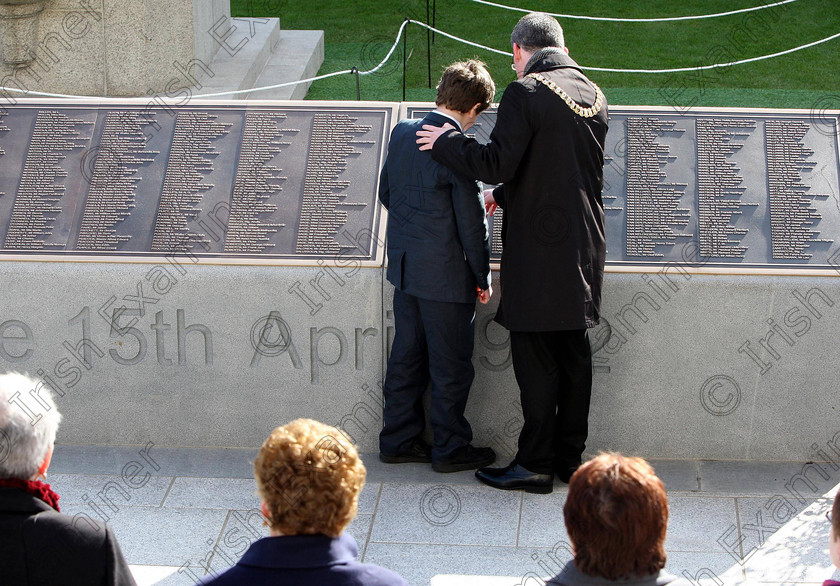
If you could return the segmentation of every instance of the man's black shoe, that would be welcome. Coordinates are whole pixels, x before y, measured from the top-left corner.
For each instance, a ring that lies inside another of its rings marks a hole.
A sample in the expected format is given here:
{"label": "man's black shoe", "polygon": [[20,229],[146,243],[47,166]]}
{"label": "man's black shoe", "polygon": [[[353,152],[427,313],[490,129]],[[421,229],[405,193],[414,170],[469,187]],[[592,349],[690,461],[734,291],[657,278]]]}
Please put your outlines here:
{"label": "man's black shoe", "polygon": [[557,464],[553,467],[558,478],[564,483],[569,484],[571,477],[578,468],[579,468],[581,464],[580,462],[575,464]]}
{"label": "man's black shoe", "polygon": [[412,443],[409,451],[398,455],[388,455],[380,452],[379,457],[380,461],[387,463],[427,463],[431,462],[431,448],[424,440],[417,438]]}
{"label": "man's black shoe", "polygon": [[433,470],[440,473],[448,473],[469,470],[473,470],[493,463],[496,459],[496,455],[492,448],[487,447],[477,448],[471,445],[467,445],[455,451],[451,457],[443,461],[433,462],[432,465]]}
{"label": "man's black shoe", "polygon": [[486,468],[477,470],[475,474],[479,481],[492,487],[503,490],[524,490],[529,493],[546,494],[551,493],[553,489],[553,474],[540,474],[532,472],[516,464],[513,464],[503,468]]}

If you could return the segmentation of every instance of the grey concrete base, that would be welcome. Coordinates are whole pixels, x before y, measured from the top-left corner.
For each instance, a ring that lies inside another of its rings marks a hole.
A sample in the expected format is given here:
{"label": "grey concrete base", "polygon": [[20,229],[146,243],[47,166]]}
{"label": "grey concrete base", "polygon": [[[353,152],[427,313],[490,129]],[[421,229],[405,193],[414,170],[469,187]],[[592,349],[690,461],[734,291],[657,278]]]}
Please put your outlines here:
{"label": "grey concrete base", "polygon": [[[58,392],[57,400],[64,417],[61,442],[112,445],[153,443],[160,446],[260,446],[272,428],[299,417],[310,417],[345,427],[347,434],[366,446],[377,433],[374,420],[380,416],[381,404],[375,393],[383,370],[380,269],[336,269],[343,285],[328,278],[320,267],[296,268],[193,266],[186,260],[184,265],[143,265],[0,263],[0,280],[5,300],[0,323],[4,338],[0,369],[15,369],[44,377]],[[176,282],[149,281],[150,271],[163,271]],[[27,397],[26,404],[36,418],[41,409],[35,398]],[[325,295],[319,297],[313,281]]]}
{"label": "grey concrete base", "polygon": [[[0,288],[5,301],[0,318],[0,369],[22,370],[43,377],[59,391],[58,403],[65,416],[59,440],[64,443],[204,447],[258,447],[272,428],[298,417],[312,417],[340,427],[364,451],[377,451],[382,419],[381,387],[393,332],[392,291],[379,268],[335,267],[333,277],[322,267],[234,267],[195,265],[177,265],[7,262],[0,264]],[[836,404],[836,345],[831,342],[840,327],[840,278],[678,275],[660,286],[667,300],[646,283],[656,275],[607,274],[602,326],[589,332],[596,354],[588,452],[615,450],[656,459],[790,460],[827,462],[804,470],[799,490],[840,462],[840,432]],[[503,462],[513,457],[522,420],[510,357],[508,332],[491,321],[498,301],[477,308],[474,362],[476,376],[467,409],[477,445],[493,445]],[[25,401],[35,418],[40,408],[34,396]]]}
{"label": "grey concrete base", "polygon": [[[593,348],[597,348],[592,407],[590,449],[615,449],[651,457],[760,460],[840,460],[840,449],[833,447],[840,428],[833,396],[836,392],[836,345],[832,341],[840,323],[840,278],[683,275],[672,271],[666,280],[657,275],[606,275],[605,283],[604,326],[591,333]],[[662,296],[649,283],[656,281]]]}

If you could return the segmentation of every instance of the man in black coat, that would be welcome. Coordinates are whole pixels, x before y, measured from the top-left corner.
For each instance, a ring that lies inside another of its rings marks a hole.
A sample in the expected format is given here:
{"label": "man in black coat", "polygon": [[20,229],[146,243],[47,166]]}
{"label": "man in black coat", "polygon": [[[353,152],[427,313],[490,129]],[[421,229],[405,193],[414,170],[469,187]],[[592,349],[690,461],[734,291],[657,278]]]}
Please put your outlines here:
{"label": "man in black coat", "polygon": [[[464,413],[474,374],[471,358],[473,352],[475,304],[477,293],[484,304],[490,299],[489,235],[481,191],[476,181],[433,161],[431,155],[417,150],[415,133],[423,125],[441,126],[447,122],[465,131],[491,102],[496,88],[489,74],[479,61],[452,64],[444,73],[437,89],[437,109],[422,120],[401,120],[392,132],[387,159],[381,173],[379,199],[389,212],[387,232],[388,279],[394,286],[395,333],[384,384],[384,426],[380,436],[380,459],[387,463],[430,462],[437,472],[452,472],[490,465],[496,458],[492,449],[471,446],[472,432]],[[425,425],[423,394],[431,379],[430,418],[434,440],[431,448],[421,438]]]}
{"label": "man in black coat", "polygon": [[[19,373],[10,372],[0,375],[0,585],[98,586],[134,586],[135,582],[111,528],[81,512],[74,515],[59,513],[59,497],[45,481],[52,458],[55,440],[61,417],[53,398],[51,389],[41,381]],[[37,421],[32,418],[35,413],[12,400],[21,396],[38,398]]]}
{"label": "man in black coat", "polygon": [[489,209],[496,205],[504,209],[502,238],[504,247],[501,263],[501,303],[495,320],[510,330],[513,365],[521,395],[524,423],[520,436],[517,456],[509,467],[478,470],[478,479],[496,488],[551,492],[554,471],[566,482],[580,463],[587,435],[592,373],[591,352],[586,329],[598,324],[605,253],[604,214],[601,197],[607,118],[607,103],[600,89],[587,78],[568,54],[559,22],[544,13],[530,13],[519,20],[511,36],[517,80],[505,89],[489,144],[482,145],[451,128],[441,129],[428,126],[418,133],[421,150],[431,150],[433,159],[469,176],[500,186],[484,196]]}
{"label": "man in black coat", "polygon": [[0,488],[0,584],[37,584],[72,585],[77,584],[126,586],[135,584],[111,527],[82,514],[73,515],[61,514],[40,498],[18,488]]}

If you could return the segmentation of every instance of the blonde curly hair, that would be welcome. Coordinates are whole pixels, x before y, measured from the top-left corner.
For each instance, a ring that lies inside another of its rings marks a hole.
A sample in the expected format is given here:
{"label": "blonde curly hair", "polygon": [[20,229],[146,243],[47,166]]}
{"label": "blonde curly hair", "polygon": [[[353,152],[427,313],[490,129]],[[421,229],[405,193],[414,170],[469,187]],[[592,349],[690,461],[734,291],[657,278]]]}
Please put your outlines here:
{"label": "blonde curly hair", "polygon": [[267,521],[273,530],[283,535],[322,534],[336,538],[357,514],[358,498],[365,481],[366,470],[354,446],[337,428],[309,419],[298,419],[275,429],[263,444],[254,463],[254,473],[260,495],[266,504],[270,517]]}

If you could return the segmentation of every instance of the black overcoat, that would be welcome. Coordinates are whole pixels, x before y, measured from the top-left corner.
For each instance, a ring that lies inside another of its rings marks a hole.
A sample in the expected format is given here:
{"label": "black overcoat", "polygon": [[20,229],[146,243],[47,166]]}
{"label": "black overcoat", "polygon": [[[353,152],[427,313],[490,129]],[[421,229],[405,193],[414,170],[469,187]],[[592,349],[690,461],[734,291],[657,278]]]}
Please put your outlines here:
{"label": "black overcoat", "polygon": [[[59,513],[40,499],[16,488],[1,488],[0,493],[0,584],[21,585],[29,584],[111,586],[133,586],[135,583],[115,537],[110,527],[84,514],[69,515]],[[146,537],[154,540],[153,532]]]}
{"label": "black overcoat", "polygon": [[[549,331],[583,329],[598,324],[606,248],[602,199],[604,147],[608,124],[606,100],[595,116],[584,117],[574,111],[574,107],[543,83],[527,76],[507,86],[499,105],[497,120],[488,144],[483,145],[453,130],[439,137],[432,151],[434,159],[464,174],[492,184],[503,184],[493,192],[496,200],[503,209],[503,251],[501,263],[501,299],[496,321],[512,331]],[[596,90],[573,60],[559,49],[543,49],[530,60],[525,73],[539,72],[567,93],[573,102],[585,108],[596,104]]]}

